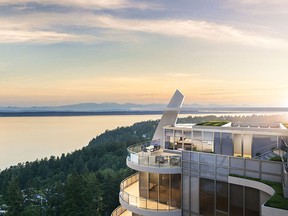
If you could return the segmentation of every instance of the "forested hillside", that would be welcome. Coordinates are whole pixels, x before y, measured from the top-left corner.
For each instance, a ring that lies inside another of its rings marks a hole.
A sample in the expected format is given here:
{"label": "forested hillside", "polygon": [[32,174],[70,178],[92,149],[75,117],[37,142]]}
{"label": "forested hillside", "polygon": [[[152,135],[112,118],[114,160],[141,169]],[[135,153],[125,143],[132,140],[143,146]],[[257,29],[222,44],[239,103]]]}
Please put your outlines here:
{"label": "forested hillside", "polygon": [[32,162],[22,163],[5,170],[0,173],[0,195],[1,193],[0,202],[8,206],[8,215],[74,215],[110,215],[113,210],[119,205],[118,198],[120,182],[125,178],[134,172],[126,166],[127,147],[132,144],[141,142],[151,138],[157,125],[157,121],[149,121],[145,122],[137,123],[130,127],[121,127],[104,133],[91,140],[88,146],[76,151],[72,153],[64,154],[60,157],[53,156]]}
{"label": "forested hillside", "polygon": [[[108,131],[92,139],[89,144],[85,147],[72,153],[64,154],[60,157],[53,156],[32,162],[22,163],[4,170],[0,174],[0,208],[8,210],[7,215],[27,216],[48,215],[68,215],[66,216],[81,215],[85,216],[94,215],[110,215],[113,210],[119,205],[118,198],[120,182],[135,171],[126,167],[127,146],[151,139],[157,125],[158,121],[148,121],[135,124],[129,127],[121,127],[114,130]],[[254,121],[263,122],[268,121],[270,122],[283,120],[281,116],[254,116],[244,117],[217,117],[213,116],[199,117],[191,117],[179,119],[179,122],[185,123],[209,121],[214,120],[221,121],[225,120],[232,121],[246,121],[250,122]]]}

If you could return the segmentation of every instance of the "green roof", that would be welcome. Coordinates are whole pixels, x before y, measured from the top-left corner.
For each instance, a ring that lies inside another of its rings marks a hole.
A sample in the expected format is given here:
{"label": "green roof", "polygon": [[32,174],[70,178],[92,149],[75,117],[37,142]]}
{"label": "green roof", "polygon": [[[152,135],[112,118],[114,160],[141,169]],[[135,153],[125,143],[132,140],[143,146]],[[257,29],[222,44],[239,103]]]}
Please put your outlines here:
{"label": "green roof", "polygon": [[198,123],[195,125],[200,126],[222,126],[228,123],[228,121],[207,121],[209,122],[204,122]]}

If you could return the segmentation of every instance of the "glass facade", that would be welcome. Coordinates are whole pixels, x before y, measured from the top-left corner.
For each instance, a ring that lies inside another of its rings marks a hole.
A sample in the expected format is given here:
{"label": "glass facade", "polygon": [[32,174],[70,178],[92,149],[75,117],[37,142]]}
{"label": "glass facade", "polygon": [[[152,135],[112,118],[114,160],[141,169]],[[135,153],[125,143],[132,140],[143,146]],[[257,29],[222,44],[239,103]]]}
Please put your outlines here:
{"label": "glass facade", "polygon": [[173,149],[174,135],[173,130],[169,129],[166,129],[165,132],[165,149]]}
{"label": "glass facade", "polygon": [[257,135],[253,135],[253,140],[252,151],[253,157],[258,156],[258,155],[266,152],[271,150],[272,148],[276,148],[277,146],[277,140],[278,140],[277,136],[258,135]]}
{"label": "glass facade", "polygon": [[[139,183],[140,197],[147,198],[147,199],[155,201],[173,207],[181,208],[181,174],[159,174],[151,173],[139,172]],[[157,209],[161,209],[161,205],[158,205]],[[167,206],[166,208],[162,210],[167,210]]]}
{"label": "glass facade", "polygon": [[149,172],[149,176],[148,191],[149,197],[147,198],[155,201],[158,201],[159,189],[159,176],[158,174],[150,173]]}
{"label": "glass facade", "polygon": [[[231,155],[230,156],[234,155],[234,149],[236,149],[238,155],[243,155],[242,142],[242,135],[236,135],[237,143],[234,143],[233,134],[229,133],[211,132],[206,131],[194,130],[189,131],[181,130],[165,129],[165,149],[182,150],[210,152],[214,152],[217,154]],[[251,140],[249,145],[250,151],[246,154],[251,154]]]}
{"label": "glass facade", "polygon": [[190,131],[184,131],[183,136],[184,134],[183,145],[183,149],[185,150],[189,150],[190,152],[193,148],[192,141],[192,132]]}
{"label": "glass facade", "polygon": [[203,151],[202,138],[202,131],[193,131],[193,150],[196,151]]}
{"label": "glass facade", "polygon": [[174,142],[172,146],[174,146],[171,148],[175,150],[182,149],[183,139],[183,135],[181,130],[175,130],[174,133]]}
{"label": "glass facade", "polygon": [[200,190],[199,194],[200,202],[200,214],[204,216],[209,216],[214,215],[214,208],[215,210],[214,203],[214,192],[215,194],[214,185],[214,180],[200,178]]}
{"label": "glass facade", "polygon": [[166,149],[195,151],[212,152],[219,154],[231,156],[238,156],[248,158],[254,157],[271,150],[271,149],[276,148],[281,141],[279,141],[280,137],[276,136],[263,135],[251,134],[242,134],[222,132],[211,132],[197,129],[197,130],[191,129],[190,131],[177,129],[165,129],[165,147]]}
{"label": "glass facade", "polygon": [[220,132],[215,132],[214,135],[214,152],[217,154],[221,154],[222,150],[221,145],[221,136]]}
{"label": "glass facade", "polygon": [[252,188],[237,185],[233,184],[228,184],[227,182],[203,178],[191,177],[187,175],[183,175],[183,188],[186,184],[188,190],[183,190],[183,204],[182,209],[191,215],[214,216],[223,215],[228,216],[255,216],[260,215],[260,195],[259,190]]}
{"label": "glass facade", "polygon": [[[213,204],[213,215],[260,215],[259,207],[264,203],[263,196],[260,200],[260,191],[255,189],[232,184],[228,184],[229,174],[236,174],[249,177],[260,178],[271,181],[280,182],[282,181],[282,172],[283,164],[262,160],[258,160],[247,158],[229,156],[214,154],[210,154],[192,151],[182,151],[182,176],[183,180],[182,185],[183,189],[182,194],[182,198],[183,204],[182,209],[188,211],[190,215],[194,214],[199,215],[205,215],[209,214],[211,205],[205,210],[205,203]],[[213,199],[212,201],[211,194],[214,190]]]}
{"label": "glass facade", "polygon": [[228,184],[225,182],[217,181],[216,184],[216,209],[217,211],[228,212]]}
{"label": "glass facade", "polygon": [[260,202],[259,191],[253,188],[251,188],[245,187],[245,216],[250,216],[259,215],[260,213]]}
{"label": "glass facade", "polygon": [[234,151],[233,150],[233,141],[232,134],[230,133],[222,133],[222,139],[221,154],[225,155],[229,155],[232,156]]}
{"label": "glass facade", "polygon": [[147,173],[141,172],[139,172],[139,191],[140,197],[142,197],[148,199],[148,192],[147,188],[148,182],[148,177]]}
{"label": "glass facade", "polygon": [[230,214],[228,215],[235,216],[242,216],[243,214],[243,187],[238,185],[230,184]]}
{"label": "glass facade", "polygon": [[170,192],[168,188],[170,187],[169,175],[161,174],[159,176],[159,202],[162,203],[169,203]]}
{"label": "glass facade", "polygon": [[203,135],[203,141],[202,139],[203,147],[203,151],[206,152],[214,152],[214,133],[212,132],[205,132],[204,130]]}
{"label": "glass facade", "polygon": [[171,191],[171,206],[179,208],[181,208],[181,175],[179,174],[174,174],[170,175],[169,175],[171,179],[171,189],[168,191]]}

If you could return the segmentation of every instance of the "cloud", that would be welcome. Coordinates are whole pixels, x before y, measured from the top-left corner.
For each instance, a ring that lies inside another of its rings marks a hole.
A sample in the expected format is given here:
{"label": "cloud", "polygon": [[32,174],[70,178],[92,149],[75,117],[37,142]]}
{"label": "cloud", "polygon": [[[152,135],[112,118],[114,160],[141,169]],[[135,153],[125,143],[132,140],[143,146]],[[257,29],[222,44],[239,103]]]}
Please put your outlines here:
{"label": "cloud", "polygon": [[36,43],[55,43],[62,42],[75,41],[73,42],[80,41],[91,40],[91,36],[87,35],[71,34],[72,33],[59,32],[51,30],[45,30],[41,29],[38,25],[31,25],[26,21],[21,22],[19,19],[18,23],[16,20],[7,20],[1,19],[0,24],[0,43],[19,43],[23,42]]}
{"label": "cloud", "polygon": [[233,43],[252,46],[267,48],[288,48],[288,41],[272,37],[264,36],[251,32],[243,31],[234,27],[229,26],[205,21],[185,20],[132,20],[115,18],[111,16],[95,16],[88,18],[87,24],[96,27],[108,28],[128,31],[132,31],[150,33],[163,34],[161,35],[179,36],[188,38],[193,39],[197,38],[214,42],[227,43]]}
{"label": "cloud", "polygon": [[[0,25],[0,38],[0,42],[8,41],[11,35],[10,42],[16,41],[32,41],[37,38],[50,41],[63,41],[67,40],[87,42],[118,40],[119,33],[122,32],[122,36],[131,39],[135,36],[135,33],[149,33],[174,37],[182,37],[190,39],[200,39],[211,42],[218,43],[226,43],[274,49],[288,49],[288,40],[264,35],[242,30],[232,26],[210,22],[187,19],[157,19],[153,20],[141,19],[128,19],[120,18],[109,15],[98,15],[87,13],[67,13],[63,14],[57,13],[34,13],[26,15],[18,15],[2,18]],[[82,29],[72,33],[69,30],[76,27]],[[18,37],[23,32],[24,37]],[[51,40],[49,40],[49,34],[51,34]],[[120,41],[124,41],[122,37]],[[84,31],[88,29],[90,31]]]}
{"label": "cloud", "polygon": [[70,34],[61,33],[48,31],[33,31],[13,30],[1,30],[0,43],[15,43],[15,42],[19,43],[23,42],[44,43],[48,43],[65,42],[69,42],[67,41],[74,42],[79,41],[90,40],[90,36],[82,36]]}
{"label": "cloud", "polygon": [[114,9],[133,8],[146,9],[149,7],[147,4],[138,2],[137,1],[133,2],[129,0],[61,0],[63,1],[55,0],[12,0],[14,1],[8,0],[0,0],[0,5],[18,5],[30,3],[33,3],[41,5],[59,5],[67,7],[71,6],[78,7],[94,9]]}
{"label": "cloud", "polygon": [[273,1],[269,0],[239,0],[237,1],[243,4],[258,5],[256,4],[264,5],[262,4],[274,5],[278,5],[284,3],[288,3],[288,0],[271,0]]}
{"label": "cloud", "polygon": [[242,13],[246,13],[256,15],[263,15],[261,16],[270,15],[277,15],[275,16],[283,15],[287,15],[288,0],[225,0],[224,3],[225,1],[224,7],[227,7],[234,10],[239,11]]}

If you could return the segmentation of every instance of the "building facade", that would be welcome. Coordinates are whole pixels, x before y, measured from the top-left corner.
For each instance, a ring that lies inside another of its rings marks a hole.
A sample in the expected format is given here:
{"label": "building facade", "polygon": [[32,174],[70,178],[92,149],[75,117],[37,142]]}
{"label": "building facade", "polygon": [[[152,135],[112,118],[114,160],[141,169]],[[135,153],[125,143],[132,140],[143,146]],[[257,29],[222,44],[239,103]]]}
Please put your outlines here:
{"label": "building facade", "polygon": [[[157,127],[152,142],[139,144],[128,147],[127,166],[139,172],[122,181],[120,187],[119,200],[122,205],[113,211],[112,216],[125,215],[137,216],[141,215],[170,216],[186,216],[197,215],[210,216],[214,215],[219,216],[229,215],[233,216],[278,215],[288,215],[288,183],[287,164],[284,160],[287,155],[288,131],[281,123],[276,124],[215,122],[200,124],[176,124],[178,114],[184,100],[184,96],[178,89],[172,98]],[[280,162],[271,161],[271,158],[280,158]],[[276,202],[272,201],[277,197]],[[277,190],[281,186],[281,191]]]}

